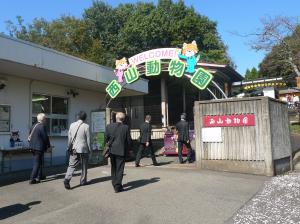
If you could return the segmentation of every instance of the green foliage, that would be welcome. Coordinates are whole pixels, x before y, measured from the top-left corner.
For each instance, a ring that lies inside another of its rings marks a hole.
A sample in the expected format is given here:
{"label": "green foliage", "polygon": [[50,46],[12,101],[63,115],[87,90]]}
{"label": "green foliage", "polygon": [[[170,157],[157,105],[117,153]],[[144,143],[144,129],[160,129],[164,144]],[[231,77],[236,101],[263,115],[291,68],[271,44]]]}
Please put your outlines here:
{"label": "green foliage", "polygon": [[8,28],[10,35],[18,38],[36,43],[104,65],[113,66],[116,58],[129,57],[146,50],[162,47],[181,47],[184,42],[190,43],[195,39],[201,53],[200,61],[219,63],[233,64],[227,53],[227,48],[223,43],[217,31],[217,24],[196,12],[193,7],[189,7],[185,6],[184,1],[159,0],[157,4],[151,3],[122,4],[114,8],[102,1],[96,0],[91,7],[85,10],[83,14],[83,18],[79,19],[69,16],[63,16],[52,21],[47,21],[43,18],[33,20],[32,24],[24,27],[22,18],[18,16],[18,21],[15,26],[12,22],[8,22]]}
{"label": "green foliage", "polygon": [[293,124],[291,125],[292,124],[289,125],[290,131],[291,133],[296,134],[300,134],[300,124]]}
{"label": "green foliage", "polygon": [[292,65],[291,61],[300,69],[300,24],[294,31],[290,36],[285,36],[282,41],[278,44],[272,47],[272,49],[265,57],[259,66],[260,73],[264,76],[271,77],[288,76],[292,74],[295,74],[295,70]]}
{"label": "green foliage", "polygon": [[254,66],[251,70],[247,69],[245,75],[245,80],[251,80],[256,79],[262,77],[260,73]]}

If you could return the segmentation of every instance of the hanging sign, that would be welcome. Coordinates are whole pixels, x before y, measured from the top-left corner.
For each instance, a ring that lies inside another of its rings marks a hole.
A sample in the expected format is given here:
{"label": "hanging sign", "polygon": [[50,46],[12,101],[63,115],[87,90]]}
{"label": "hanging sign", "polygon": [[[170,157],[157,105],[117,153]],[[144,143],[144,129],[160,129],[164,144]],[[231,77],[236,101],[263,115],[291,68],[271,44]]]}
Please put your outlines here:
{"label": "hanging sign", "polygon": [[191,43],[184,43],[182,49],[176,48],[165,48],[155,49],[140,53],[128,59],[129,63],[125,57],[119,60],[116,60],[116,68],[114,72],[116,76],[116,80],[113,80],[106,89],[107,94],[112,98],[115,98],[120,93],[122,88],[122,84],[130,84],[138,80],[140,76],[138,69],[136,66],[145,63],[145,76],[156,76],[160,74],[162,69],[161,59],[170,59],[169,63],[168,68],[169,75],[178,78],[185,76],[189,78],[192,85],[196,86],[199,90],[203,90],[206,88],[213,78],[212,74],[202,68],[196,69],[197,63],[200,57],[196,41],[192,41]]}

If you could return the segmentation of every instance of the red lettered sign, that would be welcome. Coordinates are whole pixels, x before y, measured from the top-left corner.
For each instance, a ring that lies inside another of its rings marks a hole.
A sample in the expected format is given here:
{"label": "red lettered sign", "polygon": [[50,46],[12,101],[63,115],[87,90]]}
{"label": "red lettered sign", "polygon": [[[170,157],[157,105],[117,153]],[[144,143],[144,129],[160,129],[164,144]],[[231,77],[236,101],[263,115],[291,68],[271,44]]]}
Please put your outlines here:
{"label": "red lettered sign", "polygon": [[255,126],[255,115],[253,114],[240,114],[238,115],[221,115],[213,116],[205,115],[204,118],[204,127],[230,127],[249,126]]}

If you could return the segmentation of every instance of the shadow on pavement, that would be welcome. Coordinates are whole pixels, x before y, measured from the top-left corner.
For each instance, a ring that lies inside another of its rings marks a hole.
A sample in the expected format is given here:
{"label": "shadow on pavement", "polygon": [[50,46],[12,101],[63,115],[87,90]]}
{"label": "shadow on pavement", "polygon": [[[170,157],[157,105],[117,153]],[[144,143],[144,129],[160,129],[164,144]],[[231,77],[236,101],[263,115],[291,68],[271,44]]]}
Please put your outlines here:
{"label": "shadow on pavement", "polygon": [[158,162],[158,166],[168,165],[172,163],[174,163],[174,161],[168,161],[166,162]]}
{"label": "shadow on pavement", "polygon": [[41,203],[41,201],[35,201],[25,204],[21,204],[19,203],[8,206],[1,208],[0,209],[0,220],[2,220],[19,214],[29,210],[31,209],[31,206],[36,205]]}
{"label": "shadow on pavement", "polygon": [[[111,180],[111,176],[106,176],[104,177],[96,178],[89,181],[88,181],[86,185],[90,185],[103,182]],[[77,188],[81,186],[79,183],[78,185],[76,185],[70,189],[73,189]]]}
{"label": "shadow on pavement", "polygon": [[[56,175],[48,177],[44,180],[43,179],[42,183],[51,181],[60,179],[64,179],[65,175],[66,174],[56,174]],[[75,173],[72,175],[73,177],[76,176],[80,176],[81,174],[82,173],[79,172]]]}
{"label": "shadow on pavement", "polygon": [[159,177],[155,177],[150,179],[145,179],[133,181],[131,181],[123,185],[124,189],[124,191],[129,191],[134,189],[137,188],[144,186],[148,184],[156,183],[156,182],[160,181],[160,178]]}

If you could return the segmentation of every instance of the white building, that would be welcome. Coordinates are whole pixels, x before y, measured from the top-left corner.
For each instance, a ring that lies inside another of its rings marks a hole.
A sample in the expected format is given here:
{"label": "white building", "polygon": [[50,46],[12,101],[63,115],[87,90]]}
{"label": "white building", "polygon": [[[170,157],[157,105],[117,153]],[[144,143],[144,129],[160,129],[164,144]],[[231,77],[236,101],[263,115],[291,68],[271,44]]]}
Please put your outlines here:
{"label": "white building", "polygon": [[[48,123],[48,129],[51,143],[54,147],[52,164],[54,165],[65,163],[67,136],[67,129],[70,123],[76,120],[76,113],[82,110],[86,111],[88,115],[88,124],[90,121],[90,113],[94,111],[105,109],[106,104],[109,97],[106,97],[105,88],[114,77],[112,69],[62,53],[57,51],[24,41],[0,35],[0,151],[4,149],[10,149],[10,144],[9,140],[11,131],[19,131],[21,139],[26,146],[29,129],[34,121],[37,113],[45,112],[49,118]],[[130,96],[146,94],[148,91],[148,81],[142,79],[132,84],[126,86],[120,96]],[[29,155],[14,156],[11,166],[12,170],[31,168],[32,164],[30,153]],[[6,165],[2,163],[4,169]]]}

